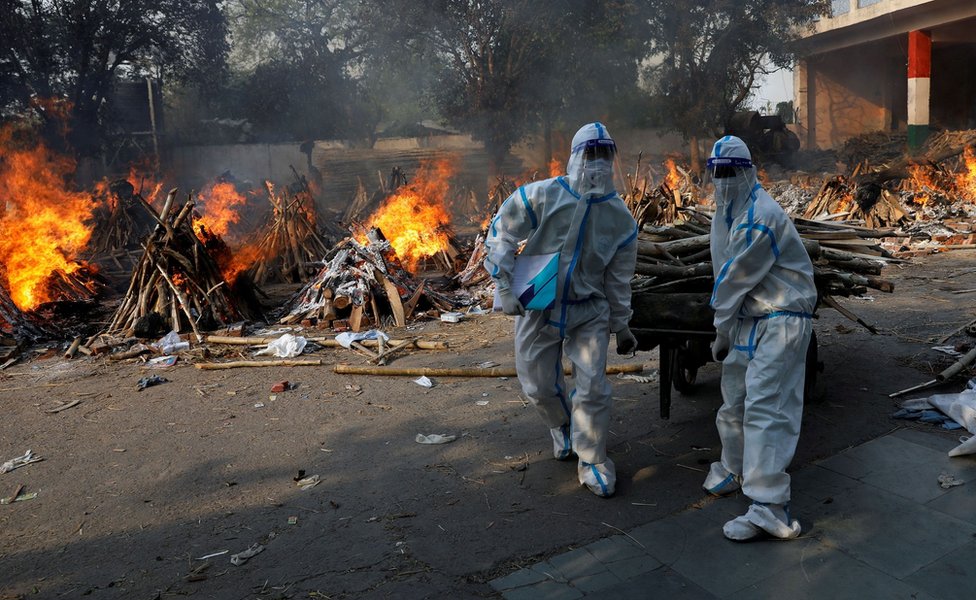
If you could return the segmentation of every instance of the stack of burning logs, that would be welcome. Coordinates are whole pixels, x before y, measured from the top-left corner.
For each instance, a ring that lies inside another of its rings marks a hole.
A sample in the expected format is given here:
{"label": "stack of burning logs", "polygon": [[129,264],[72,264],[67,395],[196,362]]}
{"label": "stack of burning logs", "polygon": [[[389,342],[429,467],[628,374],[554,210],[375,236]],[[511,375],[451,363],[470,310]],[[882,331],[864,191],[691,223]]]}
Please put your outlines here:
{"label": "stack of burning logs", "polygon": [[[637,276],[632,284],[635,300],[635,313],[635,321],[652,322],[661,319],[656,315],[672,313],[667,307],[676,303],[701,307],[689,323],[672,323],[677,328],[709,329],[711,321],[707,306],[713,283],[713,269],[709,248],[710,215],[699,209],[684,209],[680,212],[689,220],[666,226],[645,225],[639,234]],[[878,241],[893,231],[795,218],[795,223],[814,266],[816,284],[821,303],[832,308],[873,331],[871,327],[837,303],[834,297],[861,296],[871,289],[889,293],[894,291],[893,283],[879,277],[884,262],[901,262],[878,245]]]}
{"label": "stack of burning logs", "polygon": [[307,279],[306,268],[311,264],[318,264],[328,252],[328,244],[319,233],[316,224],[314,201],[310,193],[303,191],[291,197],[286,194],[276,194],[271,183],[266,180],[265,184],[272,209],[271,219],[258,248],[258,259],[250,270],[255,285],[263,285],[270,279],[295,283]]}
{"label": "stack of burning logs", "polygon": [[9,334],[12,338],[23,338],[29,336],[36,338],[41,336],[43,333],[39,327],[30,321],[26,315],[18,308],[2,285],[0,285],[0,339]]}
{"label": "stack of burning logs", "polygon": [[162,319],[172,331],[181,332],[191,330],[201,342],[201,330],[241,320],[244,315],[234,300],[217,264],[194,233],[192,226],[192,212],[195,204],[191,197],[180,207],[176,201],[177,190],[173,189],[169,193],[159,213],[146,204],[156,223],[156,227],[144,242],[142,256],[133,272],[128,289],[105,333],[131,335],[144,319]]}
{"label": "stack of burning logs", "polygon": [[415,278],[405,270],[392,247],[379,230],[375,228],[367,232],[365,244],[350,237],[337,244],[325,266],[286,304],[285,314],[278,322],[285,324],[300,323],[305,326],[330,327],[338,331],[349,329],[359,331],[368,326],[404,326],[423,299],[429,305],[442,311],[454,311],[470,302],[467,298],[450,296],[432,289],[427,280]]}

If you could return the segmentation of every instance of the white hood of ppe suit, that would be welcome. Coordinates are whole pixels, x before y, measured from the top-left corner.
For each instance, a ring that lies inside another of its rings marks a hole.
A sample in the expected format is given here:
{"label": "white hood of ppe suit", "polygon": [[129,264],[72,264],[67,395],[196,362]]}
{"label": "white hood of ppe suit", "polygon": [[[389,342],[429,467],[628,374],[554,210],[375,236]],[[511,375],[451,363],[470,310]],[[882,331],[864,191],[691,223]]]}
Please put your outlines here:
{"label": "white hood of ppe suit", "polygon": [[584,148],[586,143],[598,140],[612,146],[614,143],[607,130],[600,122],[583,125],[573,137],[570,156],[567,165],[567,174],[570,185],[575,192],[581,196],[602,196],[615,192],[613,166],[613,160],[603,158],[589,161],[584,159]]}
{"label": "white hood of ppe suit", "polygon": [[[736,167],[736,176],[728,178],[719,185],[715,194],[716,212],[711,224],[711,250],[715,280],[711,302],[715,312],[714,324],[718,331],[730,333],[735,320],[745,317],[763,317],[774,313],[789,312],[812,315],[816,305],[817,293],[814,283],[812,263],[792,222],[780,206],[757,182],[755,167]],[[725,136],[715,143],[710,158],[752,158],[743,140],[733,136]]]}

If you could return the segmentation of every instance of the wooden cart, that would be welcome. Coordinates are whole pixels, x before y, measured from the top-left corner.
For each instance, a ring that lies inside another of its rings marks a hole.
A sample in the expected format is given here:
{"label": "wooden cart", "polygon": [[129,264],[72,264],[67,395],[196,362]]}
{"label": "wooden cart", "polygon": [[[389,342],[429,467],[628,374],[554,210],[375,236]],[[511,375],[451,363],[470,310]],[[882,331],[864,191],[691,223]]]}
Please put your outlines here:
{"label": "wooden cart", "polygon": [[[648,351],[659,346],[660,361],[660,418],[670,419],[671,387],[683,394],[693,393],[699,368],[712,360],[711,345],[717,335],[713,325],[713,311],[709,304],[710,295],[706,293],[636,293],[631,300],[635,315],[630,323],[631,329],[638,341],[638,350]],[[813,332],[807,352],[806,363],[805,398],[812,398],[818,372],[822,371],[822,364],[818,360],[816,336]]]}

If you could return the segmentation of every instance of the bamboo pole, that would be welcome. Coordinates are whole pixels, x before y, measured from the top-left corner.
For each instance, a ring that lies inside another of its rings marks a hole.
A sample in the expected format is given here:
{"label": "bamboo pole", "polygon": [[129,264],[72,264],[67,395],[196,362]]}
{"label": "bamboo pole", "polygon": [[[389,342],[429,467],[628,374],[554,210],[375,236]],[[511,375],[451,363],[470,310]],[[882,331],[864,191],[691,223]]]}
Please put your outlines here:
{"label": "bamboo pole", "polygon": [[[502,368],[498,367],[488,368],[467,367],[451,368],[423,367],[396,367],[362,366],[343,364],[336,364],[334,370],[336,374],[344,374],[394,376],[425,376],[448,377],[517,377],[516,369],[512,368]],[[631,363],[633,364],[610,365],[606,366],[606,374],[630,373],[643,371],[644,367],[643,363]],[[567,376],[572,374],[571,369],[566,368],[564,372]]]}
{"label": "bamboo pole", "polygon": [[[204,342],[216,344],[256,346],[267,344],[278,339],[277,337],[235,337],[207,335]],[[419,349],[432,350],[446,350],[450,348],[449,343],[444,341],[406,340],[391,340],[385,342],[391,349],[404,345],[412,346]],[[325,347],[334,348],[343,347],[335,338],[317,337],[305,337],[307,341],[314,342]],[[361,340],[358,342],[367,347],[379,346],[377,340]]]}
{"label": "bamboo pole", "polygon": [[206,370],[219,370],[237,368],[264,367],[295,366],[320,366],[324,364],[321,359],[310,359],[306,360],[283,360],[261,361],[238,361],[223,363],[199,363],[195,365],[197,369]]}

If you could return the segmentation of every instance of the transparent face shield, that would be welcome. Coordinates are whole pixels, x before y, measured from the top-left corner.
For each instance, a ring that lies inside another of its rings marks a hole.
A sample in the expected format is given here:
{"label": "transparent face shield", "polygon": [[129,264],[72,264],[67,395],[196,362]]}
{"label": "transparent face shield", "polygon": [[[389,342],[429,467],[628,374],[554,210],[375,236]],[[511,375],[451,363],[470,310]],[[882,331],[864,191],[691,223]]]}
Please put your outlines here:
{"label": "transparent face shield", "polygon": [[582,195],[589,195],[600,196],[612,193],[615,189],[613,180],[616,149],[615,143],[609,139],[593,139],[582,143],[573,149],[573,155],[578,154],[581,166],[573,184],[573,188]]}
{"label": "transparent face shield", "polygon": [[707,161],[706,177],[705,181],[706,187],[710,184],[714,187],[715,204],[724,205],[735,199],[747,197],[753,188],[753,165],[749,159],[737,157],[710,157]]}

